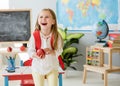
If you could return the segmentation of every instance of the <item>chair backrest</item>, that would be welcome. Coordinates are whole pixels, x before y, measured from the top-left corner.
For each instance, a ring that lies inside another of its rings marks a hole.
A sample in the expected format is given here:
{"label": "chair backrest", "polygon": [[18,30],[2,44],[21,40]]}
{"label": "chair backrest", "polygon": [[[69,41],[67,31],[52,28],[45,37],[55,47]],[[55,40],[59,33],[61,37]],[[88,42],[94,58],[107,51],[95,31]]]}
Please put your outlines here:
{"label": "chair backrest", "polygon": [[31,58],[27,60],[23,63],[23,66],[31,66],[32,64],[32,58]]}
{"label": "chair backrest", "polygon": [[63,61],[61,55],[59,55],[58,58],[60,66],[64,71],[65,67],[65,66]]}

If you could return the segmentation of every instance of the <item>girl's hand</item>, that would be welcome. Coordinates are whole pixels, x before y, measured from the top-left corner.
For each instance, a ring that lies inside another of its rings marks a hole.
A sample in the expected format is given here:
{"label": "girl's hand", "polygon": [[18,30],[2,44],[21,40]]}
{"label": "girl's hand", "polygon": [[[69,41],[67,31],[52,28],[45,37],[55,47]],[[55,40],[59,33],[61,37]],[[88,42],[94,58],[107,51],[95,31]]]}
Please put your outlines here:
{"label": "girl's hand", "polygon": [[42,49],[38,49],[36,53],[36,55],[40,58],[45,58],[45,51]]}
{"label": "girl's hand", "polygon": [[44,50],[46,55],[50,54],[54,54],[54,50],[48,49],[50,48],[45,48]]}

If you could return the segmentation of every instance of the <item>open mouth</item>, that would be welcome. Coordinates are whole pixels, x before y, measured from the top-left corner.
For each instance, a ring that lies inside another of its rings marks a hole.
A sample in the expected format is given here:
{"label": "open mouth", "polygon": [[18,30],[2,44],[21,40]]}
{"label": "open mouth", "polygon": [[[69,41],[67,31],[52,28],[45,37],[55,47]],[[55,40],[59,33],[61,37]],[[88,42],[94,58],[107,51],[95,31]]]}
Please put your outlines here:
{"label": "open mouth", "polygon": [[47,23],[40,23],[43,25],[47,25]]}

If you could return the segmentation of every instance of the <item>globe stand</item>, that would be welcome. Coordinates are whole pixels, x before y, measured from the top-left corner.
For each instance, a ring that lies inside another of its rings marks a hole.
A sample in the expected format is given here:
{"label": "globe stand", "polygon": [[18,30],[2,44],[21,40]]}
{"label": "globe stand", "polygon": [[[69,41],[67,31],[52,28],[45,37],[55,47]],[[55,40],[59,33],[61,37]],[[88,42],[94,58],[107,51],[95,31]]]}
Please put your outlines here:
{"label": "globe stand", "polygon": [[103,39],[98,39],[100,40],[95,42],[100,43],[106,43],[106,41],[101,40]]}
{"label": "globe stand", "polygon": [[96,41],[96,44],[103,47],[108,47],[108,43],[107,45],[106,41],[104,41],[101,39],[98,40],[100,41]]}

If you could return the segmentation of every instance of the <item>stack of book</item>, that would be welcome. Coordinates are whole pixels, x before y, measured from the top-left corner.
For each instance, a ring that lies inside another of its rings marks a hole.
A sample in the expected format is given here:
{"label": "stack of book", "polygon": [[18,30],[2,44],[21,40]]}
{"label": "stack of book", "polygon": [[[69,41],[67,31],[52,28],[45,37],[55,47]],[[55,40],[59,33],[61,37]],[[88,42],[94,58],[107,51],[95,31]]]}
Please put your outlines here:
{"label": "stack of book", "polygon": [[113,39],[109,39],[107,43],[109,47],[120,47],[120,36],[118,36]]}
{"label": "stack of book", "polygon": [[119,35],[120,37],[120,33],[110,33],[109,36],[109,40],[115,40]]}

